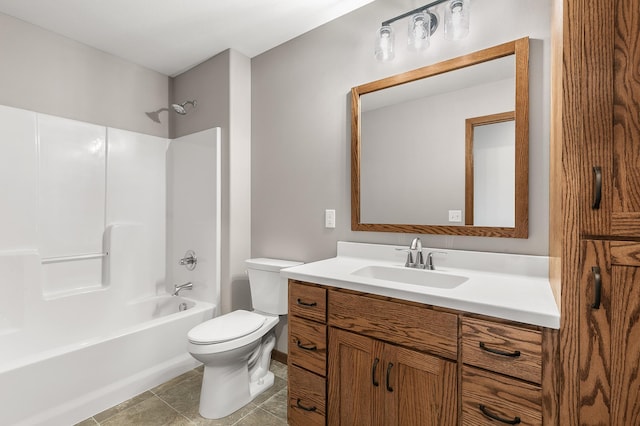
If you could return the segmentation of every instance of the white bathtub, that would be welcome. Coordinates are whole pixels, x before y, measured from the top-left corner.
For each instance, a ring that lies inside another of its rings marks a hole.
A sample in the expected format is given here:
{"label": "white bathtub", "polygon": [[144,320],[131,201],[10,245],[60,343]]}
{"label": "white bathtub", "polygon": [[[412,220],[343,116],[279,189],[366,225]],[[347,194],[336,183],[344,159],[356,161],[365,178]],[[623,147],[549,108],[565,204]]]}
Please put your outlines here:
{"label": "white bathtub", "polygon": [[[71,311],[61,311],[57,317],[35,329],[28,324],[22,329],[0,335],[0,425],[71,425],[132,397],[199,365],[187,351],[187,333],[193,326],[213,317],[216,305],[180,297],[158,296],[125,304],[121,308],[108,312],[92,311],[88,317],[81,307]],[[180,312],[177,307],[184,302],[190,308]]]}

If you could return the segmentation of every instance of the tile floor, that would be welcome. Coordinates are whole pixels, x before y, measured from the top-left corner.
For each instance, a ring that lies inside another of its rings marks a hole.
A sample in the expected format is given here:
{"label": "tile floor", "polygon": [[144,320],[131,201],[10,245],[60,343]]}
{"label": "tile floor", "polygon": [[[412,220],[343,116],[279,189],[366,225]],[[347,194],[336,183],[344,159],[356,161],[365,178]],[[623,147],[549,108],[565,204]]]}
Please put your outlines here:
{"label": "tile floor", "polygon": [[75,426],[93,426],[98,425],[113,426],[212,425],[229,426],[233,425],[244,426],[282,426],[287,425],[286,417],[287,403],[287,365],[272,360],[271,369],[276,377],[274,385],[249,404],[227,417],[217,420],[205,419],[198,414],[199,399],[202,376],[202,367],[190,371],[118,405],[93,416]]}

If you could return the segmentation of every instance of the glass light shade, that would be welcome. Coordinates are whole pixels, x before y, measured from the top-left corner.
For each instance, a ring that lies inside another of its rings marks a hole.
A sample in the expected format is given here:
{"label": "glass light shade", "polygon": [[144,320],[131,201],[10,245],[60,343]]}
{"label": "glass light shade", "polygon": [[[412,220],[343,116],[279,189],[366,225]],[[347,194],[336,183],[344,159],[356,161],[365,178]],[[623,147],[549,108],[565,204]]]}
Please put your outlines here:
{"label": "glass light shade", "polygon": [[458,40],[464,38],[469,32],[470,8],[470,0],[450,0],[445,7],[445,20],[444,35],[446,39],[453,40]]}
{"label": "glass light shade", "polygon": [[408,47],[413,50],[423,50],[428,48],[430,43],[430,34],[431,18],[430,14],[424,12],[420,12],[409,17],[408,36]]}
{"label": "glass light shade", "polygon": [[393,30],[389,25],[380,27],[376,35],[375,48],[375,56],[377,60],[382,61],[389,61],[393,59],[395,55],[394,50],[394,35]]}

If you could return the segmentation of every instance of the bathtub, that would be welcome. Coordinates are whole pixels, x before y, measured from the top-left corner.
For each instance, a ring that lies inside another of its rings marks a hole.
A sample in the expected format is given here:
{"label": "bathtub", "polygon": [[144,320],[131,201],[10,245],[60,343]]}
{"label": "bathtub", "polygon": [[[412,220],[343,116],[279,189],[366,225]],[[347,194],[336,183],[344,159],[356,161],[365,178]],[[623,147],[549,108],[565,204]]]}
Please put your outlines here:
{"label": "bathtub", "polygon": [[[124,304],[120,309],[102,312],[91,309],[91,305],[69,311],[60,311],[55,319],[51,318],[36,328],[27,324],[21,329],[0,334],[0,425],[71,425],[130,398],[189,370],[200,364],[187,352],[187,332],[194,326],[214,316],[215,305],[186,298],[169,296],[156,296]],[[188,308],[179,312],[180,304]]]}

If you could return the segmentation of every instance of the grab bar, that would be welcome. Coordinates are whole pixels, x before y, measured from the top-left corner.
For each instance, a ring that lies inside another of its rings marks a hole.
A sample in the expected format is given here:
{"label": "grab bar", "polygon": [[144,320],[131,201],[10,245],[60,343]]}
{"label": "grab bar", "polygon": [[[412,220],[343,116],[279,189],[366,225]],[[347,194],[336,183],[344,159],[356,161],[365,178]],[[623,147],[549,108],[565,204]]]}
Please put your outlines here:
{"label": "grab bar", "polygon": [[105,257],[109,255],[108,251],[103,253],[95,253],[80,255],[63,256],[55,257],[42,258],[41,261],[42,264],[46,264],[63,262],[81,260],[95,259]]}

